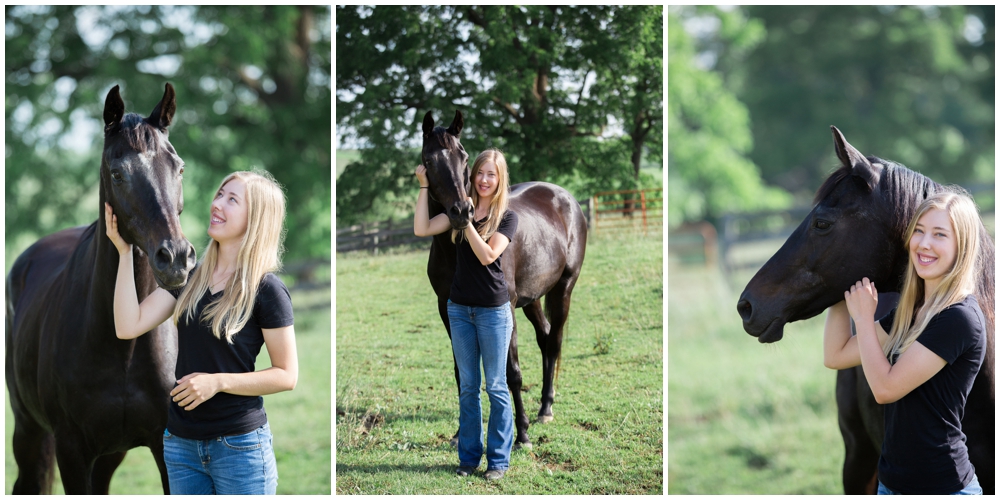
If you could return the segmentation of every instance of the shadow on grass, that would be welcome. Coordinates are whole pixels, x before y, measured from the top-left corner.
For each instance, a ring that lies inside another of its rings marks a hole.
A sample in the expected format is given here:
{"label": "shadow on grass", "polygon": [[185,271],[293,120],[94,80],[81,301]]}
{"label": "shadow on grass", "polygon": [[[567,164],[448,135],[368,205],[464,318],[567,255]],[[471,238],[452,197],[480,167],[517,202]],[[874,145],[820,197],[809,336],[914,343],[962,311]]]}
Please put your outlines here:
{"label": "shadow on grass", "polygon": [[379,414],[383,418],[385,423],[396,422],[407,422],[411,423],[416,422],[432,424],[436,422],[453,424],[457,426],[458,422],[458,405],[456,400],[454,411],[431,410],[422,410],[415,412],[406,413],[396,412],[389,412],[382,410],[375,411],[371,408],[350,405],[344,406],[337,405],[336,409],[338,420],[357,419],[362,419],[367,415]]}
{"label": "shadow on grass", "polygon": [[450,475],[455,475],[456,464],[422,465],[348,465],[337,462],[336,469],[337,475],[345,474],[346,475],[357,473],[370,474],[377,474],[390,472],[436,475],[444,473]]}

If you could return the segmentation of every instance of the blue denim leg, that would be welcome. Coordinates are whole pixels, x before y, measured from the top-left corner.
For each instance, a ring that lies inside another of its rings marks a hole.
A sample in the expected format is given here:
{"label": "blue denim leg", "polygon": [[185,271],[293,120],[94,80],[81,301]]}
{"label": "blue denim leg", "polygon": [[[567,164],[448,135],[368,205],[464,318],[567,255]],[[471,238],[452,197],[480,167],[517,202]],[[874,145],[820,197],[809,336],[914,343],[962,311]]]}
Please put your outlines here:
{"label": "blue denim leg", "polygon": [[265,425],[248,433],[234,436],[225,436],[207,440],[193,440],[177,437],[165,431],[164,437],[164,454],[167,467],[171,494],[275,494],[278,478],[269,425]]}
{"label": "blue denim leg", "polygon": [[983,495],[983,491],[976,474],[973,478],[967,486],[958,492],[954,493],[954,495]]}
{"label": "blue denim leg", "polygon": [[164,451],[164,459],[168,474],[168,481],[171,493],[175,495],[210,495],[216,493],[212,479],[207,469],[207,452],[204,448],[204,441],[186,439],[176,436],[165,430],[163,435]]}
{"label": "blue denim leg", "polygon": [[898,495],[899,493],[889,489],[880,481],[878,481],[878,486],[877,495]]}
{"label": "blue denim leg", "polygon": [[513,442],[513,420],[511,399],[506,381],[506,360],[513,327],[513,318],[508,305],[496,307],[472,307],[455,304],[449,301],[448,309],[452,335],[452,345],[459,371],[460,387],[460,422],[458,452],[461,466],[478,467],[484,451],[482,436],[482,417],[480,397],[480,356],[486,377],[486,388],[490,401],[490,415],[485,449],[488,469],[506,470],[509,465],[510,452]]}
{"label": "blue denim leg", "polygon": [[506,379],[507,354],[513,327],[513,319],[509,305],[504,305],[497,308],[482,308],[477,312],[476,321],[486,383],[486,389],[490,402],[490,412],[487,433],[486,457],[488,470],[506,470],[509,466],[510,453],[513,443],[513,412],[511,399]]}
{"label": "blue denim leg", "polygon": [[481,381],[480,377],[479,362],[480,351],[475,325],[473,321],[473,308],[452,303],[449,299],[447,304],[453,350],[459,373],[459,401],[460,405],[458,445],[459,466],[478,468],[483,454],[481,405],[479,391]]}

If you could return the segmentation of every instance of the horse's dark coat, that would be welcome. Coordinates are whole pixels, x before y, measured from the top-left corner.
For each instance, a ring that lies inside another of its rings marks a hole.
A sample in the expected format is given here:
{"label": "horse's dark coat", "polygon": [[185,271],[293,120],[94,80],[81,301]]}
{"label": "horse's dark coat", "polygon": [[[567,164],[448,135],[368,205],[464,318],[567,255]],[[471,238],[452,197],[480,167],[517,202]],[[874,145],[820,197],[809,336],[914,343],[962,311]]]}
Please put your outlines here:
{"label": "horse's dark coat", "polygon": [[176,329],[170,321],[133,340],[119,340],[114,333],[113,301],[119,254],[105,234],[104,202],[110,203],[119,221],[119,230],[125,240],[134,245],[135,283],[140,302],[158,286],[173,288],[183,286],[194,263],[194,250],[182,234],[178,217],[182,207],[181,175],[184,165],[167,140],[167,129],[176,108],[174,88],[168,83],[163,98],[148,118],[126,113],[117,85],[109,92],[105,105],[105,139],[100,172],[99,219],[89,226],[67,229],[39,239],[16,259],[7,278],[6,355],[6,380],[15,421],[13,452],[19,468],[13,494],[50,493],[56,458],[66,494],[107,493],[112,474],[131,447],[149,446],[159,467],[164,493],[168,488],[162,443],[177,351]]}
{"label": "horse's dark coat", "polygon": [[[580,272],[585,253],[587,226],[581,209],[571,194],[559,186],[542,182],[529,182],[511,186],[510,207],[519,217],[516,235],[504,252],[502,265],[510,296],[512,311],[520,306],[535,329],[537,343],[542,351],[543,381],[539,421],[551,421],[554,396],[554,381],[561,352],[563,329],[568,316],[572,291]],[[474,211],[467,199],[469,180],[468,156],[458,140],[464,122],[459,111],[449,128],[435,127],[429,111],[424,118],[422,160],[426,168],[430,186],[429,217],[447,212],[453,228],[460,229],[467,225]],[[455,246],[451,241],[450,230],[433,238],[427,271],[438,301],[439,313],[450,337],[447,303],[456,265]],[[507,362],[507,381],[514,402],[517,433],[515,444],[531,446],[527,433],[528,423],[521,396],[522,379],[517,350],[517,327],[515,322]],[[545,313],[540,303],[545,296]]]}
{"label": "horse's dark coat", "polygon": [[[844,291],[863,277],[868,277],[884,291],[899,291],[908,259],[904,232],[919,203],[941,188],[937,183],[898,164],[862,154],[845,140],[839,130],[832,126],[835,147],[842,166],[827,179],[817,193],[814,208],[778,251],[749,282],[737,305],[745,330],[761,342],[774,342],[782,339],[784,323],[813,317],[842,300]],[[972,461],[985,494],[993,494],[995,490],[994,294],[994,244],[986,228],[980,225],[981,250],[976,295],[987,321],[987,354],[968,399],[962,424]],[[847,447],[843,476],[846,493],[870,493],[884,433],[883,409],[875,402],[860,366],[838,372],[837,396],[840,427]]]}

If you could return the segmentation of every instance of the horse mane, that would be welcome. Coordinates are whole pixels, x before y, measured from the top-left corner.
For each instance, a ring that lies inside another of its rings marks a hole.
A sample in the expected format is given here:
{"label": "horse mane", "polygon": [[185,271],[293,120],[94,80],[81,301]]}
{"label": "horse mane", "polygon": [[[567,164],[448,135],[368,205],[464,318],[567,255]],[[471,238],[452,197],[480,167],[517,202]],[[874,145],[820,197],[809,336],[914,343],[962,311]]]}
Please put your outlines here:
{"label": "horse mane", "polygon": [[[868,161],[874,165],[881,165],[878,176],[871,187],[877,197],[887,204],[896,223],[895,233],[902,236],[919,203],[939,189],[940,185],[929,178],[898,163],[873,156],[867,156]],[[818,190],[813,201],[814,205],[829,196],[840,182],[852,175],[852,168],[842,166],[827,178]],[[869,182],[873,180],[864,179]]]}
{"label": "horse mane", "polygon": [[117,134],[124,138],[126,144],[120,145],[115,149],[130,149],[140,153],[145,153],[151,151],[157,151],[160,146],[160,135],[156,133],[155,127],[147,122],[141,115],[134,113],[127,113],[122,118],[118,129]]}

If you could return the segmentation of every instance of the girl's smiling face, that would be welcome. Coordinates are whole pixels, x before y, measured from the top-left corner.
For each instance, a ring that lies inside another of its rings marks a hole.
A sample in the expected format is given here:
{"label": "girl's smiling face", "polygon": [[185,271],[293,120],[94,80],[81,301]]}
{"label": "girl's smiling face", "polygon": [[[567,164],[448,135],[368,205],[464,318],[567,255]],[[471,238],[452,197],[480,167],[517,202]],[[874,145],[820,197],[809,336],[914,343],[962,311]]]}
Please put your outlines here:
{"label": "girl's smiling face", "polygon": [[909,242],[909,253],[911,262],[918,276],[925,280],[926,289],[931,290],[937,286],[945,274],[951,270],[956,260],[957,248],[954,231],[948,212],[938,209],[930,209],[919,218]]}
{"label": "girl's smiling face", "polygon": [[220,242],[242,238],[247,229],[248,211],[246,200],[246,185],[242,180],[235,178],[225,184],[217,193],[211,205],[211,216],[208,231],[209,236]]}
{"label": "girl's smiling face", "polygon": [[498,186],[499,180],[496,167],[493,162],[485,162],[479,169],[474,179],[475,187],[480,198],[488,198],[493,196],[496,192]]}

